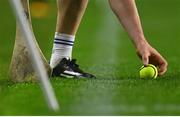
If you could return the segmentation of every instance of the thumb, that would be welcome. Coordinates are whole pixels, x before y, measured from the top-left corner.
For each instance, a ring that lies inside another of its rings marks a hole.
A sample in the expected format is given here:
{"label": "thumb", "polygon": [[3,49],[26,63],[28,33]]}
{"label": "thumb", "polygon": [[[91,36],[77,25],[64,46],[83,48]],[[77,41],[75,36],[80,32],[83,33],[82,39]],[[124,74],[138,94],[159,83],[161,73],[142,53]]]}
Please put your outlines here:
{"label": "thumb", "polygon": [[148,65],[149,61],[149,57],[147,55],[143,55],[145,56],[142,56],[142,61],[145,66]]}

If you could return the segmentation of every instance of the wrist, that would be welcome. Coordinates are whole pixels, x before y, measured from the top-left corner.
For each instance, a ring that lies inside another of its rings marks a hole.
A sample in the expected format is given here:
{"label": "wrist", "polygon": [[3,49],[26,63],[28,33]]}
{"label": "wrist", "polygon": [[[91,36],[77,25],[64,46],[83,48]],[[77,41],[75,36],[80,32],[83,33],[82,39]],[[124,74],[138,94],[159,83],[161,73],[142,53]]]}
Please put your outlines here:
{"label": "wrist", "polygon": [[140,40],[136,45],[136,49],[137,51],[141,51],[149,47],[149,45],[147,41],[145,40]]}
{"label": "wrist", "polygon": [[136,49],[141,48],[148,45],[148,43],[144,36],[140,36],[142,37],[137,38],[134,42]]}

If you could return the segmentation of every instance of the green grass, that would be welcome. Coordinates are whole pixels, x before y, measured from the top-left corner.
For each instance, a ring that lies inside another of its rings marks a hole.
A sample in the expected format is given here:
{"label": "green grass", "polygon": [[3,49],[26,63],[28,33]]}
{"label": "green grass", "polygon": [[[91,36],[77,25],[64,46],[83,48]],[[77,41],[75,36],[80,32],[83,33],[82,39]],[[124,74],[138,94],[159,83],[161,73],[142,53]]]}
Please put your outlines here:
{"label": "green grass", "polygon": [[[61,110],[55,113],[48,110],[40,88],[37,83],[21,83],[15,84],[10,81],[7,76],[13,48],[15,32],[15,21],[7,0],[1,0],[0,5],[1,22],[0,29],[0,111],[0,115],[180,115],[180,65],[179,61],[180,57],[179,49],[180,37],[180,13],[179,0],[151,0],[137,1],[137,4],[146,36],[149,42],[162,53],[162,54],[168,61],[169,65],[168,72],[163,76],[156,80],[150,79],[145,80],[139,79],[138,74],[141,63],[137,57],[134,49],[127,34],[118,23],[118,21],[110,10],[106,2],[90,1],[89,5],[78,32],[73,55],[78,61],[82,68],[96,75],[99,78],[91,80],[64,79],[60,78],[50,79],[54,88],[59,101],[61,105]],[[51,5],[51,14],[49,17],[42,19],[37,19],[33,18],[33,25],[35,33],[41,48],[48,60],[50,57],[55,27],[56,15],[56,11],[55,2],[52,0]]]}

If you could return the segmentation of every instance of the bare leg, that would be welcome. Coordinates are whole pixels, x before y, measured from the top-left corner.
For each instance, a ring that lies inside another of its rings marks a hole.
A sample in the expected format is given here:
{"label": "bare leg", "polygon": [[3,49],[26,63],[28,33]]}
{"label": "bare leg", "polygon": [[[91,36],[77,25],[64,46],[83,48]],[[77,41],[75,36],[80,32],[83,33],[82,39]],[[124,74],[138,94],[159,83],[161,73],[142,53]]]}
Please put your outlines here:
{"label": "bare leg", "polygon": [[[28,51],[25,43],[23,37],[24,39],[24,37],[21,32],[22,32],[19,26],[18,22],[17,21],[16,35],[14,49],[11,63],[9,73],[9,75],[12,81],[17,82],[21,82],[28,81],[34,79],[35,79],[35,74],[33,69],[32,66],[30,58],[28,54]],[[30,28],[31,26],[32,28],[30,18],[29,9],[28,0],[21,0],[22,3],[26,14],[29,21]],[[37,43],[37,47],[40,52],[42,56],[42,59],[44,62],[48,72],[50,73],[51,71],[49,66],[46,60],[38,46],[38,44]]]}
{"label": "bare leg", "polygon": [[167,68],[167,63],[165,59],[147,42],[145,37],[143,31],[140,20],[138,12],[136,7],[135,0],[109,0],[111,7],[114,12],[132,39],[132,41],[136,47],[137,53],[141,59],[143,64],[146,65],[150,63],[156,65],[159,69],[159,75],[163,75],[166,72]]}
{"label": "bare leg", "polygon": [[76,33],[82,18],[88,3],[88,0],[57,0],[58,8],[58,12],[57,23],[56,32],[63,33],[71,35],[75,35]]}

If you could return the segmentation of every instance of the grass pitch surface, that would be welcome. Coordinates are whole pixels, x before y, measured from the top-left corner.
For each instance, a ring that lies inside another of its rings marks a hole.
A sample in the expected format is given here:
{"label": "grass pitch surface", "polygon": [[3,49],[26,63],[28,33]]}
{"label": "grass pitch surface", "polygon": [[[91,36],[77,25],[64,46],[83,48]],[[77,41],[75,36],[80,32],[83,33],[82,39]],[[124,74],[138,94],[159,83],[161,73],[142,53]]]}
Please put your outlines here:
{"label": "grass pitch surface", "polygon": [[[21,83],[15,84],[8,80],[7,75],[13,48],[15,33],[15,21],[7,0],[1,0],[0,5],[1,22],[0,29],[0,111],[0,115],[180,115],[180,63],[179,61],[180,57],[179,49],[180,39],[180,6],[180,0],[151,0],[137,1],[137,4],[146,36],[149,42],[158,50],[159,50],[169,63],[169,67],[166,74],[156,80],[151,79],[143,80],[139,78],[138,74],[141,63],[137,57],[134,49],[127,34],[118,23],[118,21],[110,10],[107,1],[94,0],[89,2],[89,5],[78,32],[75,43],[73,57],[78,59],[78,63],[87,71],[96,75],[97,79],[90,80],[80,79],[82,80],[57,78],[51,79],[52,84],[54,88],[61,106],[61,110],[56,113],[49,111],[44,100],[40,87],[37,83]],[[50,58],[56,21],[56,8],[55,1],[51,0],[50,3],[50,13],[47,17],[40,19],[32,18],[33,25],[36,36],[41,48],[48,60]]]}

